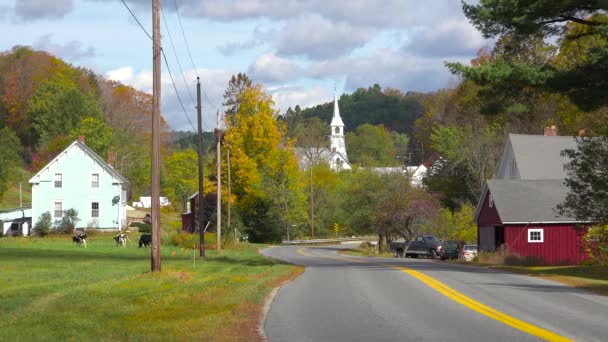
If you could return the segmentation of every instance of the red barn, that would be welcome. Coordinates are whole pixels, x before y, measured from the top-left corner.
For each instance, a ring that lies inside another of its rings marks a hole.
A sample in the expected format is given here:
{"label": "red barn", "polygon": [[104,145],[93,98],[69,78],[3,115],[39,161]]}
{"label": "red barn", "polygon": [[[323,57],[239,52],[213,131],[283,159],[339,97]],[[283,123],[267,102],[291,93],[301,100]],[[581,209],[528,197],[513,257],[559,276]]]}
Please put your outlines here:
{"label": "red barn", "polygon": [[[573,218],[560,216],[556,210],[557,205],[563,202],[569,190],[564,184],[565,174],[563,167],[568,161],[567,157],[561,156],[561,151],[565,149],[576,149],[576,143],[573,137],[521,135],[510,134],[494,179],[486,182],[476,210],[475,219],[478,226],[478,243],[480,251],[493,251],[504,246],[512,254],[535,257],[543,260],[547,264],[579,264],[587,258],[583,241],[588,222],[579,221]],[[555,134],[557,129],[553,127],[544,131]]]}

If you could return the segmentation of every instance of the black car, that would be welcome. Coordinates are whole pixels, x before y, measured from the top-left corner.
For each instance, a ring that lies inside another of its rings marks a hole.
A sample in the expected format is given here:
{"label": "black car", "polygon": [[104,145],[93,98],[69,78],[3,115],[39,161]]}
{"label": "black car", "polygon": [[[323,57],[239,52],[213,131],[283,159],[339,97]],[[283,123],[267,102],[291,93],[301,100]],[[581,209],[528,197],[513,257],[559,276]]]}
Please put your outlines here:
{"label": "black car", "polygon": [[448,240],[443,243],[441,250],[440,258],[441,260],[452,259],[457,259],[461,250],[466,243],[465,241],[457,240]]}

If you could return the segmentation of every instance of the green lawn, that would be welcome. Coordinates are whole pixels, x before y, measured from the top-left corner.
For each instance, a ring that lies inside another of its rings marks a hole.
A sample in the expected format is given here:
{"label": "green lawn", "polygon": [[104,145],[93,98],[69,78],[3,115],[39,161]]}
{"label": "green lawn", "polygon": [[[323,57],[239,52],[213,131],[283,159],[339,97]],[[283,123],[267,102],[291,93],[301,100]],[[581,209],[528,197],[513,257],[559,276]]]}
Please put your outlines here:
{"label": "green lawn", "polygon": [[126,248],[117,247],[109,234],[89,237],[88,248],[73,246],[69,236],[53,236],[45,238],[0,238],[0,341],[47,341],[92,340],[166,341],[177,340],[247,341],[259,339],[257,331],[263,301],[272,288],[302,272],[301,268],[275,262],[258,254],[254,246],[241,244],[238,250],[226,250],[223,256],[217,256],[215,251],[207,251],[208,256],[205,260],[197,258],[195,270],[193,266],[193,252],[169,246],[162,246],[162,273],[150,273],[150,249],[138,248],[135,240]]}

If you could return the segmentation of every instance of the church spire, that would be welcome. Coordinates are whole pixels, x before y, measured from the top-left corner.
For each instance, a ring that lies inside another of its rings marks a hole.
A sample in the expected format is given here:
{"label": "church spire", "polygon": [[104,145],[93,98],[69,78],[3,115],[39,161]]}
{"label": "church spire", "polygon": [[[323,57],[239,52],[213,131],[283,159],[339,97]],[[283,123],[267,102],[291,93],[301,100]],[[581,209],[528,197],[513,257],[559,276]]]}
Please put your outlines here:
{"label": "church spire", "polygon": [[339,110],[338,101],[335,85],[334,88],[334,106],[333,117],[330,125],[332,128],[337,127],[344,127],[344,124],[341,118]]}

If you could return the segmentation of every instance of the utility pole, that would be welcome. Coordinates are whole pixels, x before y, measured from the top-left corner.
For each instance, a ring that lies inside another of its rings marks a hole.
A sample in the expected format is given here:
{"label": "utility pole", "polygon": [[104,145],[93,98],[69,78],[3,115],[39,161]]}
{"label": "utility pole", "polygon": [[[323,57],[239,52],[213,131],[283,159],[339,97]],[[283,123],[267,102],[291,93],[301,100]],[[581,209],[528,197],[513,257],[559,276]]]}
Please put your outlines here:
{"label": "utility pole", "polygon": [[20,202],[20,207],[23,207],[22,196],[22,183],[20,180],[19,186]]}
{"label": "utility pole", "polygon": [[201,86],[199,77],[197,77],[197,105],[198,127],[198,199],[199,197],[198,208],[190,210],[198,210],[197,214],[199,231],[199,256],[205,257],[204,236],[203,200],[204,196],[203,187],[203,154],[202,131],[202,127]]}
{"label": "utility pole", "polygon": [[151,195],[151,212],[152,234],[151,263],[151,272],[161,272],[160,239],[160,162],[160,97],[161,93],[160,80],[161,69],[160,60],[161,47],[160,40],[160,19],[159,14],[160,0],[153,0],[153,9],[152,13],[153,29],[153,103],[152,126],[152,138]]}
{"label": "utility pole", "polygon": [[[231,178],[230,153],[230,149],[228,148],[226,150],[227,158],[227,162],[228,184],[228,188],[227,209],[227,232],[229,232],[231,223]],[[238,244],[237,232],[235,226],[234,231],[234,238],[236,243]]]}
{"label": "utility pole", "polygon": [[221,138],[222,134],[220,126],[220,114],[218,109],[217,114],[217,127],[215,132],[217,143],[216,147],[217,151],[217,229],[216,233],[217,241],[217,251],[220,255],[222,253],[221,246],[221,155],[220,151],[221,147]]}
{"label": "utility pole", "polygon": [[314,201],[313,174],[313,165],[312,160],[311,158],[310,171],[310,207],[311,227],[311,239],[315,239],[314,232]]}

